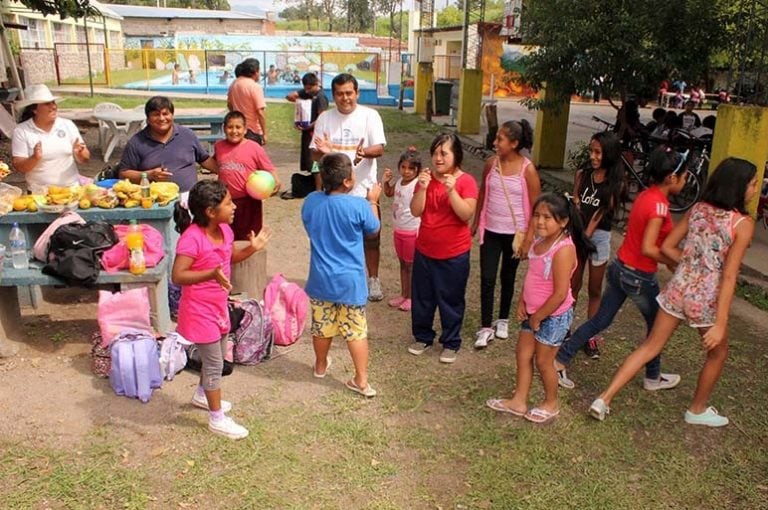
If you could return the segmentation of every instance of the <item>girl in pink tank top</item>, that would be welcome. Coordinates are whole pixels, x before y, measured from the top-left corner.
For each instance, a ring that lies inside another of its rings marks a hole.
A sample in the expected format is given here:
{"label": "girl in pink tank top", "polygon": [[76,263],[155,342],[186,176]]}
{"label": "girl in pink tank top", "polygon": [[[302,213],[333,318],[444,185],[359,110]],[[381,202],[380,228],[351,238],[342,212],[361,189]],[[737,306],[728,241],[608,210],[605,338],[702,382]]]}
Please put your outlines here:
{"label": "girl in pink tank top", "polygon": [[[477,212],[473,221],[473,232],[477,232],[480,246],[481,288],[481,327],[476,334],[475,348],[481,349],[486,347],[493,338],[508,339],[508,322],[519,260],[525,258],[533,238],[533,232],[528,226],[533,203],[538,197],[541,188],[538,174],[532,162],[520,152],[532,148],[533,130],[526,120],[505,122],[498,131],[494,144],[497,154],[486,161],[482,177]],[[497,277],[501,285],[497,320],[493,321],[494,296]],[[499,275],[499,261],[501,266]]]}
{"label": "girl in pink tank top", "polygon": [[[570,198],[561,194],[545,193],[535,202],[531,226],[537,238],[528,253],[529,265],[517,311],[517,318],[522,322],[516,349],[517,368],[515,393],[508,399],[492,399],[487,401],[487,405],[497,411],[524,417],[535,423],[545,423],[554,419],[560,412],[557,397],[558,379],[554,364],[555,355],[564,340],[573,318],[573,298],[570,286],[571,278],[578,264],[578,257],[588,255],[595,247],[585,235],[578,210]],[[545,394],[544,401],[535,407],[528,409],[528,395],[533,375],[534,361],[541,377]]]}

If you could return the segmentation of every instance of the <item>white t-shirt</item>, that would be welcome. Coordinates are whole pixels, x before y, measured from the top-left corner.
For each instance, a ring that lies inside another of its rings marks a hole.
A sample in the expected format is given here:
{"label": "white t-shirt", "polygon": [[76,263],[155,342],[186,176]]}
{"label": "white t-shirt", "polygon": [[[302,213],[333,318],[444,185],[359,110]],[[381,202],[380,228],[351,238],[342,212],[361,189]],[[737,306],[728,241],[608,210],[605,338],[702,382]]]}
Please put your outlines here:
{"label": "white t-shirt", "polygon": [[34,193],[42,193],[48,185],[67,186],[77,184],[79,176],[73,153],[73,146],[76,140],[81,140],[80,134],[73,121],[57,117],[50,132],[46,132],[35,125],[32,118],[17,125],[13,132],[12,143],[12,156],[26,158],[32,156],[36,144],[41,141],[42,153],[42,158],[31,172],[25,174],[28,189]]}
{"label": "white t-shirt", "polygon": [[412,231],[418,230],[420,223],[420,217],[414,217],[411,212],[410,206],[415,190],[417,179],[415,178],[405,185],[402,184],[402,176],[396,180],[392,210],[395,230]]}
{"label": "white t-shirt", "polygon": [[[315,122],[314,137],[324,138],[327,134],[331,141],[333,151],[347,154],[353,163],[357,148],[362,138],[364,148],[386,144],[383,124],[378,112],[371,108],[358,104],[350,114],[342,114],[335,109],[324,111]],[[364,158],[358,165],[353,167],[355,174],[356,184],[349,194],[355,196],[366,197],[368,191],[377,181],[377,163],[376,158]],[[309,144],[311,149],[315,148],[314,140]]]}

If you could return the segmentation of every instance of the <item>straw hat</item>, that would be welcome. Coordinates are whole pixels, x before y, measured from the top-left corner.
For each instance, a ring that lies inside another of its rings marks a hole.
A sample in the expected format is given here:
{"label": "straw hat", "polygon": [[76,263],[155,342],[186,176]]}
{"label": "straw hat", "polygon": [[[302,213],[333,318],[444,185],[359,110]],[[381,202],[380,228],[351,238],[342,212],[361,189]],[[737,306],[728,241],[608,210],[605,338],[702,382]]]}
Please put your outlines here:
{"label": "straw hat", "polygon": [[32,104],[44,104],[53,101],[57,101],[62,98],[59,96],[53,96],[48,87],[44,84],[35,84],[29,86],[24,89],[25,99],[16,102],[16,109],[21,110]]}

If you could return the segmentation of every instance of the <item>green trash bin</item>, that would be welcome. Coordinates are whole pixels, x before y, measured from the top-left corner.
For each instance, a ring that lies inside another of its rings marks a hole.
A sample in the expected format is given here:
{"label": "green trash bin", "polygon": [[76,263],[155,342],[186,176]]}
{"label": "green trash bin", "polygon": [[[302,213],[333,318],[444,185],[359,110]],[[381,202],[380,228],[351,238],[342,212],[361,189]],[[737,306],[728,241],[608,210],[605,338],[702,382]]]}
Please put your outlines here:
{"label": "green trash bin", "polygon": [[438,80],[434,82],[435,99],[434,104],[434,115],[450,115],[451,90],[452,92],[453,82],[446,80]]}

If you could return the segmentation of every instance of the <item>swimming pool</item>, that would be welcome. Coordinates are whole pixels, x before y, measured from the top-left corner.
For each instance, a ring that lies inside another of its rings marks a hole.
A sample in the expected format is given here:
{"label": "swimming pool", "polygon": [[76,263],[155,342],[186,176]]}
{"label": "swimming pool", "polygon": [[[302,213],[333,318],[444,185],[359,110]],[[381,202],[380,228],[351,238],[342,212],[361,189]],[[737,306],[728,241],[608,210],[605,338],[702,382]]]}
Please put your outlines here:
{"label": "swimming pool", "polygon": [[[234,76],[225,77],[223,71],[209,71],[197,75],[194,82],[190,83],[188,73],[181,72],[180,83],[173,85],[171,72],[167,75],[155,79],[132,82],[122,85],[121,88],[156,91],[161,92],[201,93],[225,96],[229,87],[234,80]],[[274,84],[266,84],[263,78],[261,82],[266,97],[275,98],[283,98],[290,92],[302,87],[301,83],[289,83],[281,80]],[[375,84],[367,80],[358,79],[358,85],[360,93],[359,103],[364,104],[380,104],[376,89]],[[323,88],[330,100],[331,81],[338,73],[322,73],[322,80]]]}

